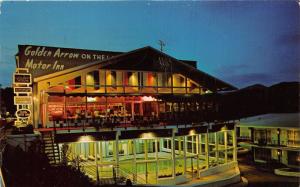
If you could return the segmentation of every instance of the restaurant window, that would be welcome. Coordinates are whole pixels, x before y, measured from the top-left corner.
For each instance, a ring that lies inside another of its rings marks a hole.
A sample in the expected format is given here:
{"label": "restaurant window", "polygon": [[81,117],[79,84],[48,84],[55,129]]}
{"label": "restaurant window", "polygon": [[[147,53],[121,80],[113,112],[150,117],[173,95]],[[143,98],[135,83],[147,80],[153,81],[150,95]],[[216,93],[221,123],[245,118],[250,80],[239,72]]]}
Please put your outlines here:
{"label": "restaurant window", "polygon": [[71,90],[78,88],[82,87],[81,86],[81,76],[77,76],[79,77],[76,77],[72,79],[66,81],[65,83],[68,87],[67,88]]}
{"label": "restaurant window", "polygon": [[134,103],[134,114],[136,115],[140,115],[140,103]]}
{"label": "restaurant window", "polygon": [[143,102],[143,115],[146,116],[155,116],[155,115],[157,112],[157,107],[156,102],[152,102],[151,101],[147,102]]}
{"label": "restaurant window", "polygon": [[171,86],[171,74],[166,72],[162,72],[164,73],[158,73],[158,86],[161,87],[167,87]]}
{"label": "restaurant window", "polygon": [[139,87],[142,87],[146,84],[144,84],[144,79],[143,72],[138,72],[138,77]]}
{"label": "restaurant window", "polygon": [[64,98],[61,96],[49,96],[48,99],[48,107],[49,121],[51,121],[62,120],[64,116]]}
{"label": "restaurant window", "polygon": [[181,76],[183,75],[177,74],[173,74],[173,86],[176,87],[185,87],[185,77]]}
{"label": "restaurant window", "polygon": [[99,72],[97,71],[93,71],[94,83],[94,88],[97,89],[100,87]]}
{"label": "restaurant window", "polygon": [[80,88],[81,86],[81,76],[79,76],[75,78],[75,88]]}
{"label": "restaurant window", "polygon": [[66,116],[71,119],[79,119],[84,118],[84,117],[86,114],[86,106],[87,106],[85,102],[86,102],[85,98],[83,97],[78,96],[74,97],[72,96],[68,96],[70,97],[65,97],[66,101]]}
{"label": "restaurant window", "polygon": [[142,78],[142,82],[143,82],[142,86],[157,86],[157,78],[156,73],[150,72],[143,72],[142,75],[143,73]]}
{"label": "restaurant window", "polygon": [[164,73],[162,77],[163,88],[164,87],[168,87],[172,85],[170,83],[171,79],[171,75],[168,73]]}
{"label": "restaurant window", "polygon": [[127,72],[126,71],[125,76],[124,84],[130,86],[138,86],[139,84],[139,75],[141,75],[137,73],[139,72]]}
{"label": "restaurant window", "polygon": [[97,71],[91,71],[93,72],[89,72],[86,77],[86,84],[88,87],[92,87],[96,89],[100,88],[99,87],[99,72]]}
{"label": "restaurant window", "polygon": [[117,76],[116,71],[106,71],[106,85],[111,86],[116,86],[116,84],[117,80],[116,82]]}

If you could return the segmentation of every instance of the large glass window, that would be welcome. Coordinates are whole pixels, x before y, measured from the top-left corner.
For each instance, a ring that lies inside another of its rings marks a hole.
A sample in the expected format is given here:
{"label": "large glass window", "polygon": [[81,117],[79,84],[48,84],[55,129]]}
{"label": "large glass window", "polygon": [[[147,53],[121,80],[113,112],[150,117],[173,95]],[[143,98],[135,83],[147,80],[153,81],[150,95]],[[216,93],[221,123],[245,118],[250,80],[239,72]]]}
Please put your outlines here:
{"label": "large glass window", "polygon": [[49,121],[51,121],[62,120],[64,117],[64,97],[62,96],[49,96],[48,99],[48,113]]}
{"label": "large glass window", "polygon": [[100,85],[98,84],[100,84],[99,79],[99,71],[91,71],[93,72],[89,72],[86,77],[86,82],[87,88],[93,88],[98,89]]}
{"label": "large glass window", "polygon": [[182,76],[184,75],[177,74],[173,74],[173,92],[176,93],[185,93],[186,91],[186,77]]}
{"label": "large glass window", "polygon": [[124,79],[123,83],[125,87],[125,93],[137,93],[139,90],[139,73],[137,72],[124,72]]}

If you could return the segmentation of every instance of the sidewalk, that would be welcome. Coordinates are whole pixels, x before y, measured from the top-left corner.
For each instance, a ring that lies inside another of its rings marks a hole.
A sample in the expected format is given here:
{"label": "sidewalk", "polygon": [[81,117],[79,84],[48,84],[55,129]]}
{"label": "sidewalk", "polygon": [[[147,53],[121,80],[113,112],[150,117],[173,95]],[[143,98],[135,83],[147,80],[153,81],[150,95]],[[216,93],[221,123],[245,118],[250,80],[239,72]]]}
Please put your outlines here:
{"label": "sidewalk", "polygon": [[238,168],[237,167],[227,171],[204,177],[202,177],[199,179],[193,179],[193,180],[183,184],[177,186],[196,187],[219,187],[229,185],[235,183],[239,183],[240,181],[240,172]]}

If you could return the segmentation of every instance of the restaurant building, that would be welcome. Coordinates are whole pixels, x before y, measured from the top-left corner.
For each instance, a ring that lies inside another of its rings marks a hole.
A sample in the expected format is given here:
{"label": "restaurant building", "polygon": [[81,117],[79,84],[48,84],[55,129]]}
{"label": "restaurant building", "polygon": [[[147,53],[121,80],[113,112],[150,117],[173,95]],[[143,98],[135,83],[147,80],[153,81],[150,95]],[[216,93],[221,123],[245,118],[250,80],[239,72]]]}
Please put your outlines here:
{"label": "restaurant building", "polygon": [[[235,121],[219,121],[215,119],[214,114],[219,108],[216,104],[202,99],[202,95],[222,91],[228,91],[237,89],[231,85],[197,69],[196,61],[179,60],[149,46],[126,52],[99,51],[26,45],[19,45],[19,52],[16,56],[17,67],[28,68],[33,78],[33,100],[32,119],[34,127],[41,132],[46,153],[53,164],[66,160],[70,163],[78,158],[86,173],[99,182],[106,183],[123,179],[130,179],[136,184],[149,184],[172,185],[186,183],[194,179],[200,179],[205,176],[237,169]],[[233,177],[239,176],[239,172],[234,172]],[[53,148],[47,151],[47,143]]]}

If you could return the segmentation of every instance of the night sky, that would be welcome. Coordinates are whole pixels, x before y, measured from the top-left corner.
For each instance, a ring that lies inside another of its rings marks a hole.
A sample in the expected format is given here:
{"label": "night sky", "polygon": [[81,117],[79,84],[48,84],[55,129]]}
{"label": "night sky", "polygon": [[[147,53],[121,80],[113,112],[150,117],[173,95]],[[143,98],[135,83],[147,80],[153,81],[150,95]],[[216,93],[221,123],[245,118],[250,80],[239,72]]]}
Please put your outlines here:
{"label": "night sky", "polygon": [[165,52],[179,59],[185,59],[196,60],[200,69],[229,83],[240,88],[254,84],[270,85],[284,81],[299,81],[300,55],[300,17],[299,4],[295,1],[275,1],[197,2],[55,2],[5,2],[1,2],[0,28],[0,83],[3,87],[10,86],[12,81],[12,74],[15,68],[14,56],[17,52],[17,44],[27,44],[116,51],[128,51],[149,45],[159,49],[158,40],[164,40],[166,44]]}

